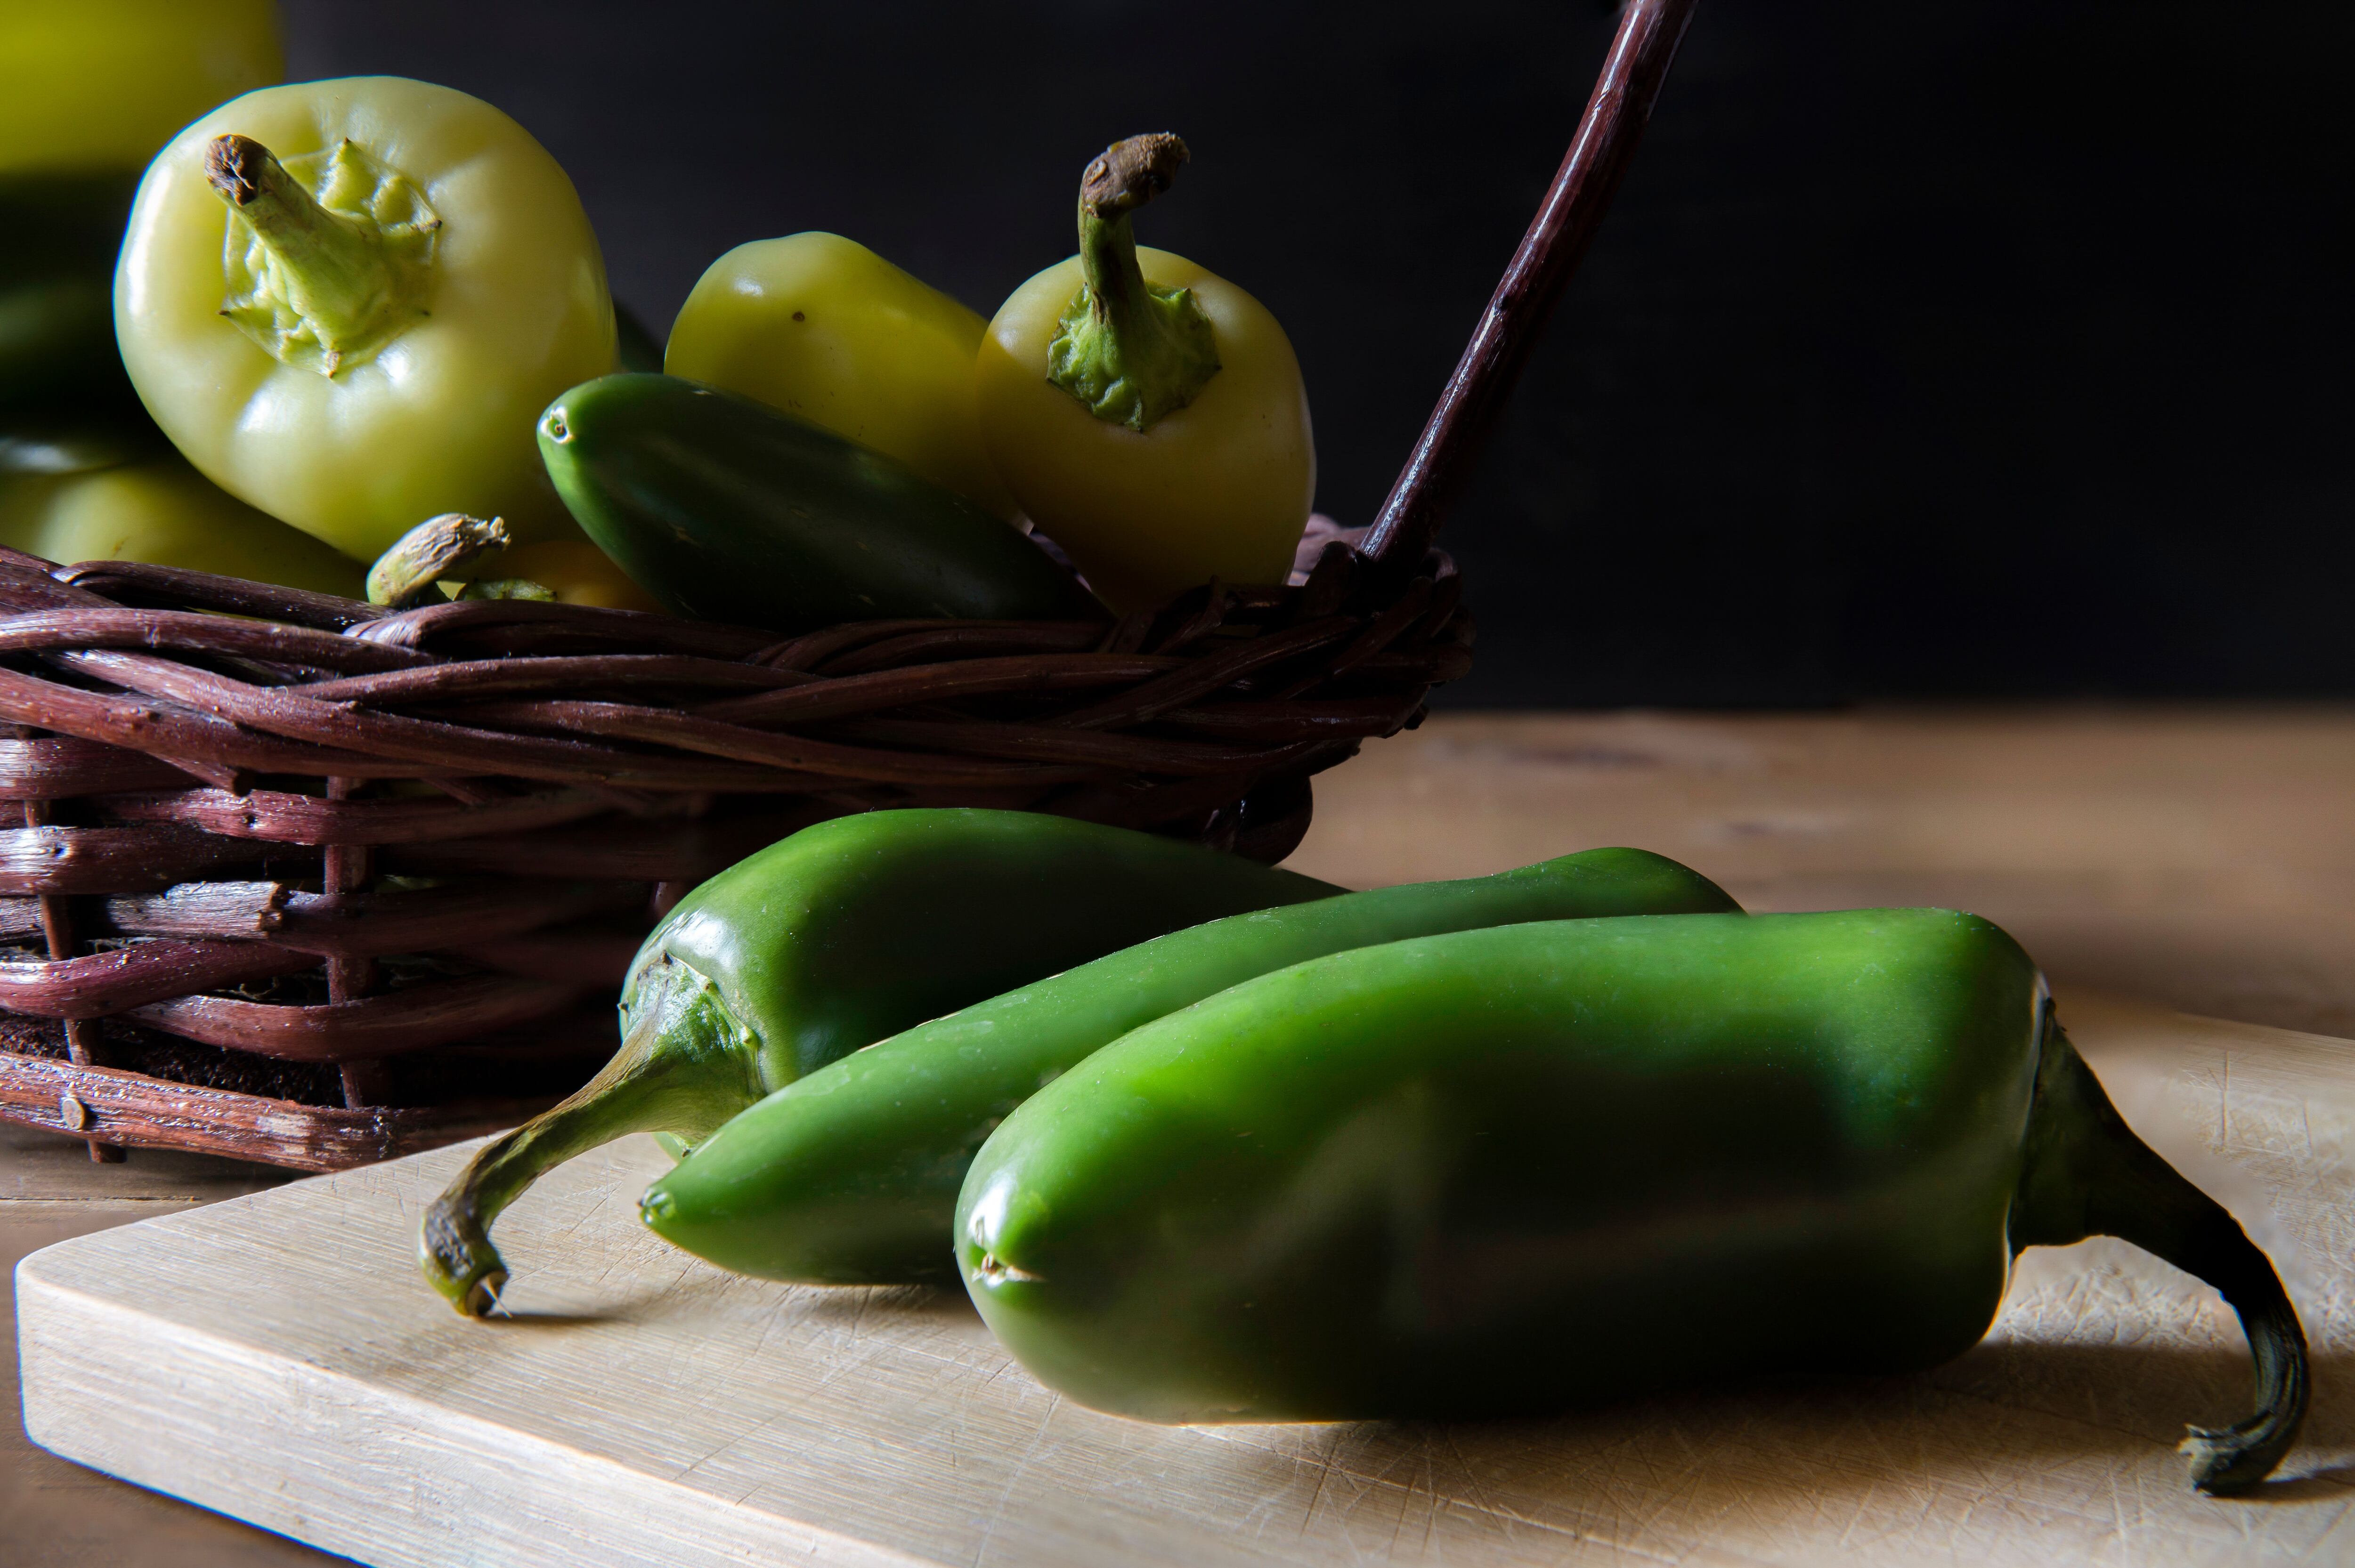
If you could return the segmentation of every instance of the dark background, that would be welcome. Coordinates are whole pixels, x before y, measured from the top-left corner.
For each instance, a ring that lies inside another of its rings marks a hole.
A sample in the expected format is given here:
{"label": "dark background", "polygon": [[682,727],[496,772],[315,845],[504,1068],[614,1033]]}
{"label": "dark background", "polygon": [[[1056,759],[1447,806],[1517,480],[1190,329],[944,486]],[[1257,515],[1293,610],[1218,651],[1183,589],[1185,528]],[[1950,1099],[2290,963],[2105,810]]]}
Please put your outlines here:
{"label": "dark background", "polygon": [[[1448,532],[1483,622],[1479,665],[1452,704],[1809,705],[1879,696],[2283,695],[2354,693],[2355,471],[2346,460],[2354,397],[2355,11],[2343,5],[2040,0],[1704,0],[1634,171]],[[478,93],[518,117],[571,172],[601,234],[616,293],[660,334],[703,267],[737,242],[813,228],[845,232],[988,315],[1015,283],[1071,250],[1071,197],[1082,162],[1118,134],[1177,129],[1196,157],[1139,231],[1251,289],[1286,323],[1305,368],[1319,440],[1319,507],[1348,523],[1369,519],[1567,143],[1614,23],[1593,0],[1463,0],[1410,6],[1041,0],[1032,4],[284,0],[292,74],[408,73]]]}

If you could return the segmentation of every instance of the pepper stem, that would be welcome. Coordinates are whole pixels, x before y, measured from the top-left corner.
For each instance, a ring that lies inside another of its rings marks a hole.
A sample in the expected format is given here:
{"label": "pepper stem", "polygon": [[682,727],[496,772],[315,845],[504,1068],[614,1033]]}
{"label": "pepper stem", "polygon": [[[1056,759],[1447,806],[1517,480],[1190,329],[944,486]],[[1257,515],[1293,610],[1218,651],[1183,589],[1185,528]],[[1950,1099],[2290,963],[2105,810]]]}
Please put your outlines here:
{"label": "pepper stem", "polygon": [[204,173],[233,214],[223,261],[229,291],[221,313],[282,362],[309,367],[329,376],[361,360],[421,316],[435,233],[441,225],[411,181],[382,165],[347,139],[329,153],[294,159],[315,176],[316,195],[262,144],[239,133],[216,136],[207,146]]}
{"label": "pepper stem", "polygon": [[479,519],[461,513],[442,514],[413,527],[378,557],[366,577],[368,603],[399,610],[418,602],[441,577],[488,554],[506,549],[512,539],[501,518]]}
{"label": "pepper stem", "polygon": [[1082,284],[1062,314],[1049,347],[1049,380],[1078,400],[1096,418],[1142,432],[1167,414],[1189,404],[1220,367],[1213,326],[1191,291],[1147,284],[1137,259],[1130,213],[1169,187],[1178,167],[1190,155],[1181,138],[1156,132],[1117,142],[1084,169],[1077,211]]}
{"label": "pepper stem", "polygon": [[2214,1287],[2239,1316],[2254,1359],[2256,1410],[2228,1428],[2190,1427],[2180,1447],[2191,1459],[2191,1480],[2199,1489],[2220,1495],[2248,1490],[2271,1474],[2296,1436],[2310,1396],[2307,1347],[2300,1322],[2273,1266],[2230,1214],[2134,1135],[2052,1016],[2048,1002],[2044,1041],[2028,1128],[2022,1179],[2009,1215],[2013,1255],[2031,1245],[2064,1245],[2098,1234],[2123,1238]]}
{"label": "pepper stem", "polygon": [[632,1132],[663,1130],[699,1139],[765,1094],[750,1040],[708,980],[685,964],[668,959],[638,979],[648,989],[619,1051],[588,1084],[559,1105],[479,1149],[448,1188],[428,1206],[420,1225],[420,1262],[427,1281],[464,1316],[483,1317],[494,1310],[509,1273],[487,1233],[493,1221],[539,1177],[564,1161]]}

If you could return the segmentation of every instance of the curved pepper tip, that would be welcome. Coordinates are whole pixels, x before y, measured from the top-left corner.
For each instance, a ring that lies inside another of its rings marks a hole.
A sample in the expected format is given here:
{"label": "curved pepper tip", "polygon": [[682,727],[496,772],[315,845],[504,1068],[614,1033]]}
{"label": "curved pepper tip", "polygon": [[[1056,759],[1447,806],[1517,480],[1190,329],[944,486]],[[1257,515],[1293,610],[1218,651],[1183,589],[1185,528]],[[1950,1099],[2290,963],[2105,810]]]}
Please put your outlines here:
{"label": "curved pepper tip", "polygon": [[2260,1303],[2241,1315],[2257,1366],[2257,1410],[2249,1417],[2225,1427],[2190,1426],[2178,1449],[2190,1459],[2190,1479],[2196,1489],[2217,1497],[2249,1493],[2269,1478],[2296,1438],[2310,1400],[2310,1377],[2303,1332],[2285,1297],[2279,1303]]}
{"label": "curved pepper tip", "polygon": [[2243,1492],[2261,1483],[2275,1467],[2273,1457],[2252,1458],[2249,1437],[2232,1428],[2210,1428],[2190,1426],[2177,1450],[2190,1458],[2190,1481],[2196,1489],[2213,1495],[2232,1495]]}
{"label": "curved pepper tip", "polygon": [[429,1284],[463,1316],[478,1319],[490,1315],[508,1277],[505,1264],[478,1221],[447,1202],[446,1195],[428,1209],[420,1230],[420,1266]]}
{"label": "curved pepper tip", "polygon": [[1144,205],[1170,187],[1178,166],[1189,160],[1190,152],[1182,139],[1170,132],[1130,136],[1112,144],[1083,169],[1081,199],[1092,215],[1109,220]]}
{"label": "curved pepper tip", "polygon": [[208,183],[227,200],[240,207],[250,206],[261,193],[266,161],[272,157],[267,148],[252,139],[238,133],[216,135],[207,145],[203,166]]}

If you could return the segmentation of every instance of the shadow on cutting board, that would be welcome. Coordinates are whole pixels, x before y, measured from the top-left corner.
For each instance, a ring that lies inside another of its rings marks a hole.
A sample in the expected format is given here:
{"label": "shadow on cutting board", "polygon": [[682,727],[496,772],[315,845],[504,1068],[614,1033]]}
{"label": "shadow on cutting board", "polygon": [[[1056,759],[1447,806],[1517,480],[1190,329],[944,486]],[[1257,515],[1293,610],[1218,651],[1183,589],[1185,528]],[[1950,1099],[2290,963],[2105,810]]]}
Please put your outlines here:
{"label": "shadow on cutting board", "polygon": [[[2250,1369],[2245,1354],[2183,1346],[2042,1343],[1995,1340],[1945,1367],[1917,1376],[1792,1381],[1736,1392],[1685,1393],[1548,1419],[1451,1423],[1367,1422],[1329,1426],[1321,1461],[1366,1479],[1552,1516],[1563,1508],[1660,1506],[1689,1520],[1762,1507],[1768,1497],[1806,1497],[1812,1507],[1891,1508],[1891,1492],[1930,1493],[1964,1486],[2012,1492],[2043,1485],[2058,1497],[2086,1497],[2090,1478],[2131,1468],[2156,1482],[2179,1468],[2171,1452],[2188,1422],[2229,1423],[2247,1411]],[[2355,1355],[2325,1353],[2314,1359],[2315,1397],[2304,1433],[2278,1478],[2254,1492],[2214,1506],[2355,1501]],[[1302,1428],[1227,1429],[1251,1446],[1297,1449]]]}

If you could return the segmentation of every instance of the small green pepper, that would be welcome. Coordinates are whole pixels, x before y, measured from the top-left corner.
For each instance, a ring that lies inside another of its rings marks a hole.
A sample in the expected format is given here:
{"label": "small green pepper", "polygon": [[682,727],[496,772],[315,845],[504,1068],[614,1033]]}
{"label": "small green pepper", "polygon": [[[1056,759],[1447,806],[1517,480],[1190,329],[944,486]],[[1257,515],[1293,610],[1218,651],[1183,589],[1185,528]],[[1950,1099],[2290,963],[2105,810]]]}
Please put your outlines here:
{"label": "small green pepper", "polygon": [[738,1273],[831,1283],[886,1283],[955,1277],[951,1226],[964,1172],[989,1133],[1029,1095],[1124,1033],[1258,975],[1324,954],[1408,938],[1523,921],[1642,913],[1736,911],[1739,906],[1711,882],[1677,863],[1640,850],[1596,849],[1488,877],[1382,889],[1227,917],[1157,938],[888,1038],[788,1085],[729,1122],[645,1195],[641,1215],[664,1238]]}
{"label": "small green pepper", "polygon": [[1102,619],[1103,610],[1064,569],[1009,524],[881,453],[747,397],[667,376],[624,373],[604,376],[568,390],[540,418],[538,441],[549,475],[582,529],[635,580],[677,614],[795,632],[839,621],[913,616],[996,620]]}
{"label": "small green pepper", "polygon": [[750,857],[691,891],[648,936],[621,991],[622,1048],[591,1082],[559,1106],[485,1146],[427,1213],[420,1239],[428,1280],[465,1314],[487,1312],[506,1275],[486,1230],[498,1213],[556,1163],[634,1130],[663,1130],[699,1139],[780,1086],[850,1052],[920,1022],[1163,933],[1235,913],[1330,896],[1340,888],[1187,842],[1055,816],[954,809],[877,811],[823,821]]}
{"label": "small green pepper", "polygon": [[1945,1362],[1984,1336],[2019,1249],[2114,1234],[2215,1285],[2240,1314],[2256,1361],[2258,1411],[2233,1427],[2190,1433],[2194,1483],[2217,1493],[2255,1485],[2293,1441],[2307,1396],[2305,1338],[2272,1266],[2228,1214],[2133,1137],[2054,1022],[2042,978],[2011,938],[1981,918],[1933,909],[1762,916],[1668,916],[1524,925],[1359,948],[1263,976],[1130,1033],[1029,1099],[988,1139],[964,1184],[954,1231],[967,1288],[993,1331],[1039,1378],[1087,1405],[1166,1422],[1482,1415],[1543,1410],[1699,1383],[1812,1372],[1900,1372]]}
{"label": "small green pepper", "polygon": [[0,174],[0,230],[11,238],[0,250],[0,422],[12,429],[59,418],[102,419],[133,428],[148,423],[114,347],[112,271],[138,176],[133,171]]}

